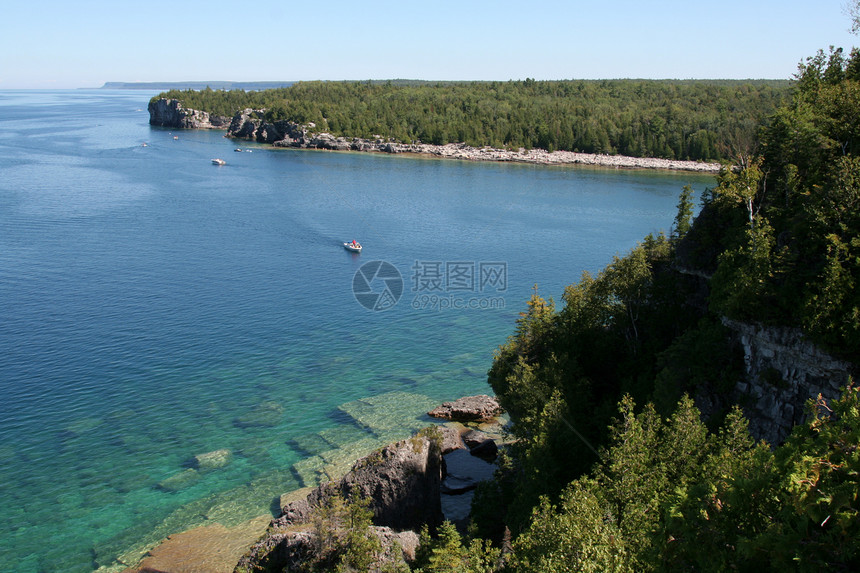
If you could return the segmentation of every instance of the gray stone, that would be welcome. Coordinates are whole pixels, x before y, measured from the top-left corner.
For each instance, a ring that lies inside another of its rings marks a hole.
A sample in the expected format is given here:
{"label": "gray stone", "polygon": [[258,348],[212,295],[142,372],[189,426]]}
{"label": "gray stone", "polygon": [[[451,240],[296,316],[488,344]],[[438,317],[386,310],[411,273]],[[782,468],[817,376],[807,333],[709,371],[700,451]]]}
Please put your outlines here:
{"label": "gray stone", "polygon": [[491,462],[494,461],[498,454],[498,446],[494,440],[488,439],[470,449],[470,454],[477,457]]}
{"label": "gray stone", "polygon": [[262,124],[262,120],[253,116],[259,112],[258,110],[246,109],[234,114],[227,132],[233,137],[245,139],[256,139],[256,129]]}
{"label": "gray stone", "polygon": [[[250,551],[244,555],[236,566],[235,571],[291,571],[304,570],[303,565],[315,554],[318,544],[315,533],[311,531],[285,531],[268,535],[251,547]],[[371,570],[408,570],[407,563],[413,561],[419,544],[419,536],[413,531],[398,532],[386,527],[371,526],[370,531],[380,542],[382,551]]]}
{"label": "gray stone", "polygon": [[442,418],[460,422],[487,421],[499,415],[502,410],[496,399],[486,395],[479,395],[470,397],[461,398],[453,402],[446,402],[427,413],[433,417]]}
{"label": "gray stone", "polygon": [[471,455],[490,461],[494,460],[498,453],[498,447],[495,441],[485,433],[475,429],[471,429],[464,433],[462,437],[469,450]]}
{"label": "gray stone", "polygon": [[[313,488],[306,497],[286,503],[281,516],[272,521],[266,534],[242,559],[237,566],[237,570],[272,571],[291,570],[312,556],[313,543],[312,518],[316,510],[334,496],[339,495],[349,499],[354,492],[364,499],[369,498],[374,524],[373,532],[383,542],[385,562],[399,563],[413,558],[419,537],[413,532],[425,524],[436,528],[443,520],[441,501],[442,457],[438,447],[428,438],[421,434],[412,438],[388,445],[357,461],[342,479]],[[283,495],[280,503],[288,501]]]}
{"label": "gray stone", "polygon": [[[754,398],[745,406],[744,411],[749,421],[750,432],[757,439],[762,439],[773,445],[778,445],[786,438],[793,425],[802,422],[802,405],[807,399],[816,397],[820,393],[827,401],[839,397],[839,390],[848,380],[852,364],[831,356],[810,342],[799,329],[758,325],[724,319],[723,323],[733,331],[743,350],[745,368],[744,377],[736,386],[736,399],[740,400],[745,393]],[[780,381],[777,387],[767,382],[774,371],[779,373]]]}
{"label": "gray stone", "polygon": [[434,527],[442,522],[441,505],[439,499],[442,476],[442,461],[441,454],[427,437],[417,436],[384,447],[357,461],[349,472],[339,481],[323,484],[313,489],[305,499],[288,505],[284,509],[284,516],[291,515],[284,523],[302,522],[313,509],[323,504],[331,497],[339,494],[348,499],[353,492],[371,500],[370,508],[374,513],[374,524],[391,527],[397,530],[419,529],[424,522]]}
{"label": "gray stone", "polygon": [[226,128],[230,123],[230,118],[211,116],[206,112],[183,107],[179,100],[161,98],[148,104],[148,109],[150,116],[150,125],[188,129],[219,129]]}
{"label": "gray stone", "polygon": [[442,436],[442,442],[441,447],[443,455],[450,453],[452,451],[459,449],[465,449],[466,447],[462,438],[460,429],[456,427],[443,425],[437,427]]}

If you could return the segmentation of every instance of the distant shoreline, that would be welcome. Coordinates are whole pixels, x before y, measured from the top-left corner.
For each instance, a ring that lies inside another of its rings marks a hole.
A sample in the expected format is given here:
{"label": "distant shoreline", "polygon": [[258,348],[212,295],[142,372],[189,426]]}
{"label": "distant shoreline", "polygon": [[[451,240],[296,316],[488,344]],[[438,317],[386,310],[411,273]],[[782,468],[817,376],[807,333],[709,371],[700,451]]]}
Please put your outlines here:
{"label": "distant shoreline", "polygon": [[[619,155],[595,154],[565,151],[555,151],[551,152],[541,149],[526,150],[522,148],[516,151],[487,147],[476,148],[463,143],[452,143],[441,145],[419,143],[415,144],[406,144],[376,140],[336,138],[328,134],[318,134],[303,142],[282,140],[269,144],[277,148],[310,149],[333,151],[348,151],[370,153],[401,154],[467,161],[479,161],[524,163],[538,165],[577,165],[621,169],[644,169],[693,172],[705,174],[716,174],[723,168],[721,163],[657,158],[644,158]],[[250,139],[233,135],[228,131],[226,137],[242,141]]]}
{"label": "distant shoreline", "polygon": [[720,163],[714,163],[656,158],[643,158],[617,155],[593,154],[565,151],[548,151],[539,149],[511,151],[487,147],[477,148],[462,144],[449,144],[443,145],[421,144],[406,145],[388,144],[386,149],[357,149],[361,151],[376,151],[392,153],[408,153],[472,161],[490,161],[528,163],[542,165],[583,165],[601,167],[632,169],[657,169],[706,173],[718,173],[722,167]]}
{"label": "distant shoreline", "polygon": [[344,151],[421,154],[443,158],[476,161],[514,162],[544,165],[583,165],[613,168],[673,170],[716,174],[722,169],[722,164],[697,161],[558,151],[549,151],[542,149],[501,149],[488,146],[475,147],[462,143],[434,144],[422,143],[402,143],[379,136],[368,138],[336,136],[330,133],[310,131],[316,127],[313,123],[301,124],[286,120],[267,122],[255,116],[253,109],[238,111],[231,117],[214,115],[204,111],[183,107],[180,101],[162,97],[149,102],[150,125],[187,129],[227,129],[226,137],[269,144],[275,147]]}
{"label": "distant shoreline", "polygon": [[186,81],[184,82],[105,82],[99,89],[144,90],[202,90],[209,88],[216,90],[251,90],[255,91],[288,87],[294,84],[294,81],[256,81],[248,82],[226,81]]}

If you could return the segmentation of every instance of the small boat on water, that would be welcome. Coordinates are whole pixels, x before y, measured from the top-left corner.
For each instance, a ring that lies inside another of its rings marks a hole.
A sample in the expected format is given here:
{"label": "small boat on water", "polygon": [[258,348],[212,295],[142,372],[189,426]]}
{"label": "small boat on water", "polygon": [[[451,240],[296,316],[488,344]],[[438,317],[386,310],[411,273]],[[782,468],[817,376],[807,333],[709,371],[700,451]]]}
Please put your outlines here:
{"label": "small boat on water", "polygon": [[222,159],[218,158],[215,158],[211,160],[212,162],[212,164],[222,166],[220,165],[225,165],[226,163],[227,162]]}
{"label": "small boat on water", "polygon": [[349,251],[354,252],[360,253],[362,250],[362,245],[354,240],[352,241],[343,243],[345,249]]}

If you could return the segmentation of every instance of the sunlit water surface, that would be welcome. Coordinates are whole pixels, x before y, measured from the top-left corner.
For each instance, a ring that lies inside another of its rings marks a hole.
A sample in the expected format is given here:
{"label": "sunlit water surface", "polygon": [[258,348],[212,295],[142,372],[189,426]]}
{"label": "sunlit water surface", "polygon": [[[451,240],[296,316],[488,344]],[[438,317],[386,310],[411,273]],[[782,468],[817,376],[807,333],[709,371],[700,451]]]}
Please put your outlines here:
{"label": "sunlit water surface", "polygon": [[[494,348],[506,340],[535,283],[544,297],[556,297],[585,270],[596,271],[650,233],[670,230],[681,186],[690,183],[698,192],[713,183],[710,177],[689,174],[465,162],[365,154],[279,150],[232,141],[215,131],[179,132],[149,127],[146,106],[151,93],[98,91],[0,92],[0,522],[0,564],[9,571],[87,571],[109,565],[166,535],[209,520],[233,523],[271,511],[276,495],[317,481],[330,466],[426,424],[429,405],[464,395],[491,392],[485,380]],[[195,455],[229,449],[226,464],[207,470],[194,462]],[[375,303],[386,310],[367,310],[353,294],[354,285],[381,296]],[[375,276],[371,266],[355,273],[371,260],[389,262],[399,275]],[[361,255],[346,253],[341,243],[355,238],[365,245]]]}

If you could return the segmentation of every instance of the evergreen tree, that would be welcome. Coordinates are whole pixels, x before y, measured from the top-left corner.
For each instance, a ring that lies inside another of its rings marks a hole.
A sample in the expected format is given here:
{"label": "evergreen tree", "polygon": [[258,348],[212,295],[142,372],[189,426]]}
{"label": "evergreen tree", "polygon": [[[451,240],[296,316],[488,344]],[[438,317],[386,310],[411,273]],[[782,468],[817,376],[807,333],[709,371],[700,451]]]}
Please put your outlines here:
{"label": "evergreen tree", "polygon": [[692,226],[692,221],[694,205],[692,199],[693,191],[690,185],[685,185],[682,189],[677,207],[677,212],[673,226],[673,237],[679,239],[683,238]]}

